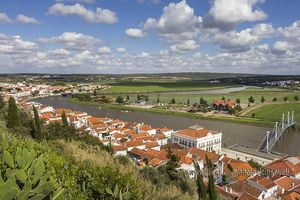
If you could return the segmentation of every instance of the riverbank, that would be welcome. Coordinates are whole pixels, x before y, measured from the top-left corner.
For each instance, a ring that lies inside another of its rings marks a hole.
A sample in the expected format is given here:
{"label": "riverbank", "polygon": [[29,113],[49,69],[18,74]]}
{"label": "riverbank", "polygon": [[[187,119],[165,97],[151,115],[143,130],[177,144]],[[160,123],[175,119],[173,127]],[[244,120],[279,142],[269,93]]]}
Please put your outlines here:
{"label": "riverbank", "polygon": [[197,119],[206,120],[219,121],[238,124],[244,124],[257,126],[264,127],[271,127],[275,124],[272,122],[263,121],[259,119],[246,117],[229,117],[221,116],[223,117],[217,116],[216,117],[210,116],[204,116],[200,114],[194,113],[182,112],[166,110],[162,109],[152,108],[144,108],[132,107],[123,105],[111,104],[103,104],[92,102],[84,102],[77,100],[79,99],[72,98],[68,100],[73,103],[80,104],[85,104],[97,107],[107,108],[119,110],[125,110],[135,112],[148,112],[158,114],[177,116],[181,117]]}

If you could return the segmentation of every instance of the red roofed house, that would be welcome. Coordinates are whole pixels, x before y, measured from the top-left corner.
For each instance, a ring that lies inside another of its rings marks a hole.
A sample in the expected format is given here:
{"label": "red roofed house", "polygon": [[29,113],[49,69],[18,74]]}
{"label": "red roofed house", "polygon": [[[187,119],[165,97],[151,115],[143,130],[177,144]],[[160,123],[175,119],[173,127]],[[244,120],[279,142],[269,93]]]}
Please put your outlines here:
{"label": "red roofed house", "polygon": [[186,148],[195,147],[206,151],[210,151],[221,152],[222,133],[205,129],[200,126],[196,125],[187,129],[181,130],[178,131],[172,134],[172,142],[173,142],[177,143]]}
{"label": "red roofed house", "polygon": [[[265,168],[272,171],[276,174],[277,173],[280,175],[287,175],[292,176],[296,178],[300,179],[300,156],[298,157],[286,157],[273,162],[265,166]],[[282,174],[285,173],[287,174]]]}

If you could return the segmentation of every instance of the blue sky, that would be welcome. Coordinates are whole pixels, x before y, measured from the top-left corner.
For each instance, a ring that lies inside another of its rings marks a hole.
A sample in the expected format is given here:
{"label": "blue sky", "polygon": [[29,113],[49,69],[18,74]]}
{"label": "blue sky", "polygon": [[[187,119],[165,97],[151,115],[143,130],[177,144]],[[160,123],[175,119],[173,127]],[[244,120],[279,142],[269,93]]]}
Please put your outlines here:
{"label": "blue sky", "polygon": [[174,1],[166,0],[47,0],[40,1],[34,0],[0,0],[0,68],[2,73],[11,72],[70,73],[152,73],[193,71],[206,72],[230,72],[280,74],[300,74],[300,27],[299,0],[189,0]]}

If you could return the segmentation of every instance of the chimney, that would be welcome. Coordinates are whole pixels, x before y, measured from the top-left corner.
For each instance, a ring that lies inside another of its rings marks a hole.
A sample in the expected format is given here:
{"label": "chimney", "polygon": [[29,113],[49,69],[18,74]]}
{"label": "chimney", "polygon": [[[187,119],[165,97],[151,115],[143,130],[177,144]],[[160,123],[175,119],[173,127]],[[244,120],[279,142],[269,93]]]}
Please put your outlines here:
{"label": "chimney", "polygon": [[228,192],[228,188],[226,186],[225,188],[225,192]]}

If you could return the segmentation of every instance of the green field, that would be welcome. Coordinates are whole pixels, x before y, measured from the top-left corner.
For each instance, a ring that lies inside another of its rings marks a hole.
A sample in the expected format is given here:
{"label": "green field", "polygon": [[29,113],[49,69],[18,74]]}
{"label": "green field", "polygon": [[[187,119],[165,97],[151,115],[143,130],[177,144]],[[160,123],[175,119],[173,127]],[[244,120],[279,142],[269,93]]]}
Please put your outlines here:
{"label": "green field", "polygon": [[222,89],[226,87],[233,86],[232,84],[210,84],[206,82],[117,82],[119,83],[110,84],[111,87],[101,92],[110,93],[142,93],[140,92],[146,93],[161,92],[180,91],[196,91],[207,90],[218,89]]}
{"label": "green field", "polygon": [[255,114],[255,118],[261,119],[269,121],[279,121],[281,118],[283,113],[287,114],[287,112],[295,111],[295,120],[298,121],[300,120],[300,103],[284,103],[280,104],[271,104],[259,107],[247,113],[246,116],[247,116],[251,117],[253,113]]}
{"label": "green field", "polygon": [[[189,98],[191,104],[194,103],[199,103],[199,101],[201,97],[208,101],[210,104],[213,100],[217,99],[221,99],[223,96],[227,99],[234,99],[234,100],[238,98],[240,99],[242,104],[247,104],[249,96],[253,96],[255,100],[255,103],[260,103],[261,98],[263,95],[266,100],[266,103],[271,102],[274,97],[278,98],[278,102],[283,102],[283,98],[287,96],[288,97],[290,102],[294,102],[294,96],[297,95],[300,97],[300,91],[295,92],[293,91],[281,89],[276,89],[267,88],[263,89],[251,88],[245,89],[247,90],[232,93],[224,94],[164,94],[162,93],[158,95],[159,94],[149,94],[148,93],[150,102],[156,103],[158,97],[161,103],[170,103],[173,97],[176,101],[176,103],[186,103]],[[129,94],[129,95],[132,100],[136,100],[137,94]],[[125,94],[122,96],[126,97]]]}

